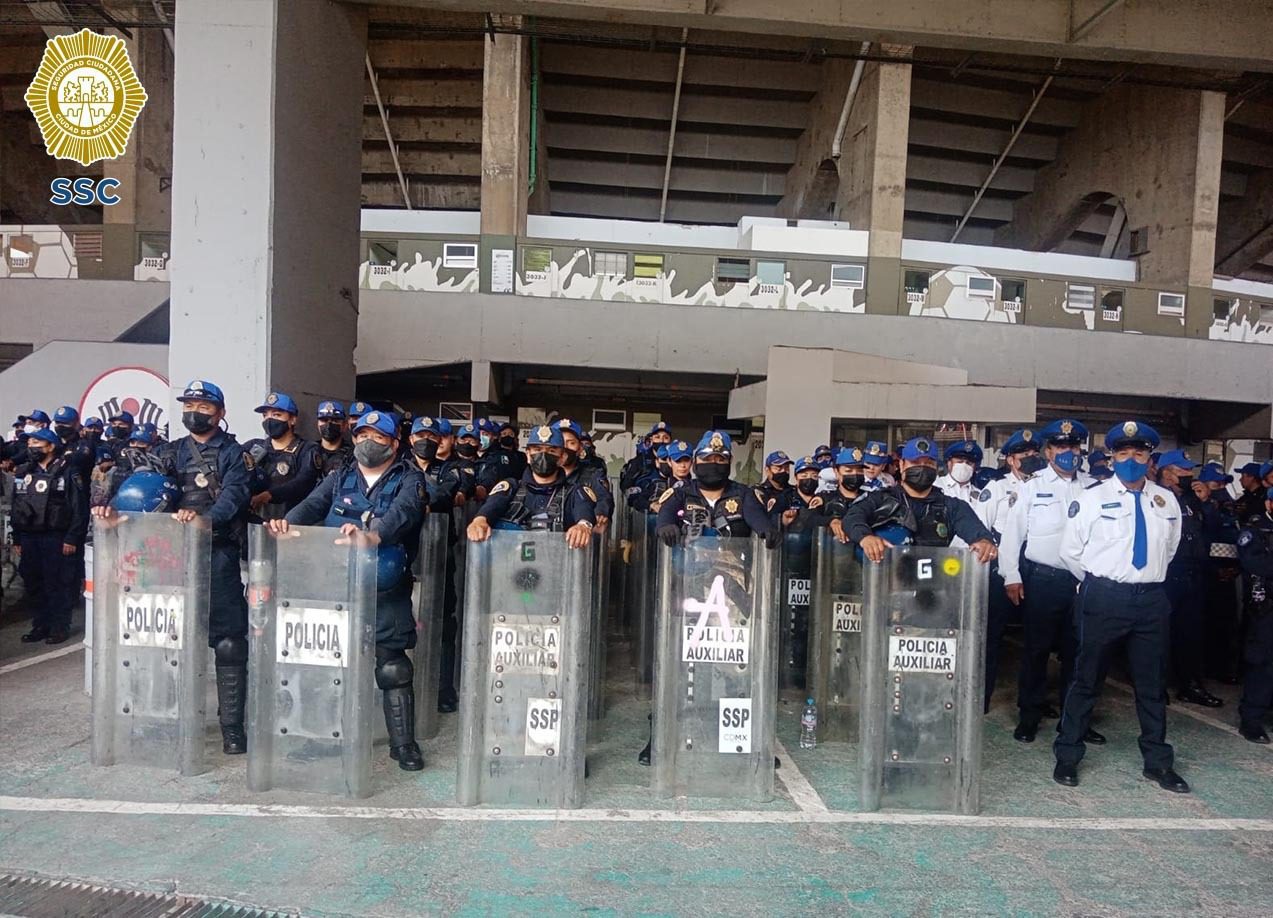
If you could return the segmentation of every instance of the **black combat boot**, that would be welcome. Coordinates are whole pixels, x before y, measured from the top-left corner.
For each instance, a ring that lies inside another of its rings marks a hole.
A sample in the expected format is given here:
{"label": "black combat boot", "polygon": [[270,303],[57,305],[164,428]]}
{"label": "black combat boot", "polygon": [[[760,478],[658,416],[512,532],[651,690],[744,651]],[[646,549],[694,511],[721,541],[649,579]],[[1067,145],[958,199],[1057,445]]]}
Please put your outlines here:
{"label": "black combat boot", "polygon": [[398,761],[400,769],[408,771],[419,771],[425,767],[422,752],[414,737],[415,721],[415,701],[412,687],[410,685],[383,690],[385,719],[389,736],[390,754],[391,759]]}
{"label": "black combat boot", "polygon": [[247,666],[219,665],[216,668],[216,683],[219,709],[218,716],[223,738],[223,753],[227,755],[238,755],[245,754],[247,750],[247,741],[244,726],[244,716],[247,688]]}

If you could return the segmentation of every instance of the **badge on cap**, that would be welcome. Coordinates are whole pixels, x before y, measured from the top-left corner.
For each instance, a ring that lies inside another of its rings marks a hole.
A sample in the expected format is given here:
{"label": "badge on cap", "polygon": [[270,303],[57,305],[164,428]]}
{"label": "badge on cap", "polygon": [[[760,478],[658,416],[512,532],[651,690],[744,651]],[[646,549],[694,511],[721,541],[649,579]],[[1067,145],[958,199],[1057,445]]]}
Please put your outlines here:
{"label": "badge on cap", "polygon": [[862,453],[860,449],[855,448],[852,452],[852,457],[855,462],[862,460]]}
{"label": "badge on cap", "polygon": [[1062,422],[1060,426],[1060,430],[1062,434],[1067,436],[1073,431],[1073,423],[1067,420]]}
{"label": "badge on cap", "polygon": [[431,427],[434,423],[432,419],[428,416],[421,418],[421,425],[425,427]]}
{"label": "badge on cap", "polygon": [[964,449],[968,451],[973,451],[975,447],[972,442],[966,442],[964,445]]}
{"label": "badge on cap", "polygon": [[923,453],[927,453],[931,447],[930,443],[926,440],[921,439],[916,442],[916,449]]}
{"label": "badge on cap", "polygon": [[552,432],[551,428],[546,425],[541,425],[537,432],[538,437],[542,440],[548,440],[551,438]]}
{"label": "badge on cap", "polygon": [[563,429],[569,427],[572,423],[570,419],[566,418],[561,418],[558,422],[559,427]]}
{"label": "badge on cap", "polygon": [[1122,429],[1125,436],[1130,437],[1135,437],[1139,428],[1135,422],[1129,421],[1124,424]]}
{"label": "badge on cap", "polygon": [[709,443],[709,448],[716,450],[723,449],[724,445],[723,439],[720,433],[717,432],[712,434]]}
{"label": "badge on cap", "polygon": [[880,447],[876,444],[872,444],[869,448],[869,454],[874,455],[880,455],[881,453]]}
{"label": "badge on cap", "polygon": [[272,405],[276,404],[278,400],[278,396],[272,392],[267,398],[266,401],[267,404]]}
{"label": "badge on cap", "polygon": [[205,388],[205,384],[201,380],[196,380],[191,382],[188,388],[195,390],[201,390]]}
{"label": "badge on cap", "polygon": [[364,416],[362,420],[369,424],[374,424],[378,422],[380,418],[379,414],[375,412],[372,412]]}
{"label": "badge on cap", "polygon": [[1032,440],[1033,434],[1031,430],[1027,429],[1023,429],[1022,433],[1022,437],[1023,441],[1028,442]]}

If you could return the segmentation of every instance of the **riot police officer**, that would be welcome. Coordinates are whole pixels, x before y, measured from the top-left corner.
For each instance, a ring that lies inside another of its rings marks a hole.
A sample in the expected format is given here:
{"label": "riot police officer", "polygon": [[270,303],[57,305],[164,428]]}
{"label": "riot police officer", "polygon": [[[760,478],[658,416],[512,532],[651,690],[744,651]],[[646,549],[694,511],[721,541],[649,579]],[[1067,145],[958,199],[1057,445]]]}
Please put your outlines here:
{"label": "riot police officer", "polygon": [[1243,644],[1244,671],[1242,696],[1239,706],[1239,731],[1249,742],[1269,745],[1270,739],[1263,725],[1273,705],[1273,486],[1265,489],[1263,511],[1247,518],[1238,538],[1237,548],[1243,571],[1245,632]]}
{"label": "riot police officer", "polygon": [[526,457],[520,452],[517,428],[512,422],[506,421],[499,424],[488,455],[493,452],[502,457],[506,457],[507,476],[519,480],[526,469]]}
{"label": "riot police officer", "polygon": [[580,464],[582,452],[582,428],[575,422],[567,418],[561,418],[552,425],[561,433],[563,441],[562,467],[571,486],[581,490],[593,502],[595,522],[599,532],[603,532],[614,512],[614,501],[608,477],[603,473],[594,468],[584,470]]}
{"label": "riot police officer", "polygon": [[[792,461],[785,451],[777,450],[768,454],[765,459],[764,480],[755,490],[756,497],[769,514],[780,513],[786,509],[785,502],[790,498]],[[780,500],[785,506],[779,506]]]}
{"label": "riot police officer", "polygon": [[887,444],[881,441],[871,441],[867,440],[864,452],[865,480],[862,488],[869,492],[892,486],[896,483],[893,478],[886,470],[892,459],[889,453]]}
{"label": "riot police officer", "polygon": [[412,611],[410,566],[418,547],[423,516],[432,500],[424,475],[399,455],[398,420],[392,413],[371,411],[361,416],[353,431],[353,463],[325,479],[283,519],[268,522],[271,532],[285,533],[290,525],[324,525],[338,528],[346,536],[365,538],[376,547],[379,555],[376,607],[376,683],[383,692],[384,715],[389,736],[390,756],[402,770],[417,771],[424,768],[423,755],[415,737],[414,670],[406,651],[416,645],[416,627]]}
{"label": "riot police officer", "polygon": [[19,550],[19,568],[32,609],[32,628],[20,638],[25,644],[43,640],[46,644],[60,644],[69,639],[72,612],[82,569],[78,560],[86,535],[89,516],[85,481],[63,449],[61,441],[52,430],[42,427],[28,437],[25,462],[16,468],[11,510],[16,545]]}
{"label": "riot police officer", "polygon": [[635,456],[623,465],[620,475],[620,488],[626,493],[640,477],[644,476],[655,463],[654,451],[659,446],[668,444],[673,438],[669,425],[663,420],[652,425],[649,431],[637,444]]}
{"label": "riot police officer", "polygon": [[81,436],[78,410],[69,405],[58,408],[53,415],[53,431],[57,434],[63,445],[63,454],[85,481],[90,477],[95,460],[96,451],[94,444],[88,442]]}
{"label": "riot police officer", "polygon": [[520,481],[502,480],[495,485],[467,529],[467,536],[471,541],[480,542],[489,539],[492,527],[565,532],[567,544],[572,548],[584,548],[590,543],[595,522],[594,505],[580,488],[572,487],[561,467],[565,450],[561,431],[542,424],[531,431],[527,448],[528,468]]}
{"label": "riot police officer", "polygon": [[604,459],[597,455],[593,437],[588,431],[582,431],[580,437],[581,455],[580,466],[584,469],[594,469],[604,476],[609,477],[608,468]]}
{"label": "riot police officer", "polygon": [[1235,581],[1240,575],[1236,546],[1239,529],[1238,506],[1227,488],[1234,480],[1218,463],[1209,463],[1198,473],[1197,481],[1207,486],[1211,493],[1210,501],[1215,512],[1208,516],[1210,546],[1205,575],[1206,595],[1204,616],[1207,623],[1205,658],[1207,673],[1210,677],[1225,684],[1236,685],[1238,681],[1240,625],[1238,619],[1238,601]]}
{"label": "riot police officer", "polygon": [[693,451],[688,442],[683,440],[675,440],[665,446],[668,469],[668,476],[663,489],[650,497],[647,504],[649,512],[657,514],[660,504],[660,500],[669,488],[676,488],[681,487],[692,478],[692,463]]}
{"label": "riot police officer", "polygon": [[627,490],[626,495],[627,504],[630,508],[643,512],[650,512],[655,501],[672,484],[670,461],[668,457],[670,444],[664,444],[652,449],[655,458],[654,465],[639,476]]}
{"label": "riot police officer", "polygon": [[121,410],[107,417],[107,427],[105,432],[106,442],[112,452],[116,452],[127,445],[135,426],[135,419],[131,412]]}
{"label": "riot police officer", "polygon": [[1262,465],[1257,462],[1248,462],[1233,472],[1237,475],[1241,490],[1235,501],[1235,515],[1240,523],[1262,513],[1266,488],[1262,479]]}
{"label": "riot police officer", "polygon": [[794,463],[794,483],[777,502],[770,513],[777,517],[782,527],[790,531],[804,532],[829,523],[822,511],[825,499],[817,493],[821,483],[820,477],[821,469],[812,456],[804,456]]}
{"label": "riot police officer", "polygon": [[835,492],[823,496],[822,511],[831,532],[841,543],[849,541],[843,530],[843,518],[849,506],[860,498],[864,493],[862,489],[865,482],[864,452],[860,447],[850,445],[841,448],[834,458],[834,469],[837,480]]}
{"label": "riot police officer", "polygon": [[659,499],[656,534],[667,545],[677,545],[684,535],[706,533],[724,536],[750,536],[753,532],[765,537],[767,546],[776,548],[782,534],[752,489],[730,478],[733,442],[724,431],[707,430],[694,450],[693,479],[667,491]]}
{"label": "riot police officer", "polygon": [[344,408],[339,401],[324,401],[319,404],[316,414],[316,425],[318,433],[319,477],[324,478],[343,467],[352,455],[352,445],[345,441],[346,417]]}
{"label": "riot police officer", "polygon": [[311,492],[318,480],[323,460],[314,444],[295,433],[298,410],[293,398],[286,394],[272,391],[254,411],[263,416],[262,425],[267,437],[248,440],[243,447],[252,458],[257,472],[250,504],[252,510],[263,520],[280,518],[297,505]]}

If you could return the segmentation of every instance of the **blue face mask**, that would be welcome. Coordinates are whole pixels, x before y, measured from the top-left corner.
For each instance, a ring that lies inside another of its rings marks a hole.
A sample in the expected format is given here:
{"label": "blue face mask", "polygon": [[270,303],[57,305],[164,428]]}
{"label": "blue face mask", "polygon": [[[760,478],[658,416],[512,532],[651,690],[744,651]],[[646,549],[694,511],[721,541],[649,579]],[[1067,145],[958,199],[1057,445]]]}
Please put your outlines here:
{"label": "blue face mask", "polygon": [[1144,478],[1148,471],[1149,464],[1139,461],[1132,457],[1112,462],[1113,471],[1121,481],[1129,484]]}
{"label": "blue face mask", "polygon": [[1053,461],[1057,467],[1064,472],[1071,473],[1075,471],[1081,464],[1081,455],[1070,451],[1059,452],[1054,458]]}

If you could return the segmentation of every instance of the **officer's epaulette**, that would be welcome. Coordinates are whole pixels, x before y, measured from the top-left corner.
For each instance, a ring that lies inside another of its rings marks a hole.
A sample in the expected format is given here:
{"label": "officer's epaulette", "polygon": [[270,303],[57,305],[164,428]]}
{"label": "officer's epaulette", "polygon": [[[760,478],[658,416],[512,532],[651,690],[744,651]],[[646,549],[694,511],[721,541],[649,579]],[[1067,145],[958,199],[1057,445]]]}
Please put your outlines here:
{"label": "officer's epaulette", "polygon": [[1103,482],[1099,480],[1093,482],[1085,487],[1085,490],[1091,490],[1096,488],[1100,486]]}

